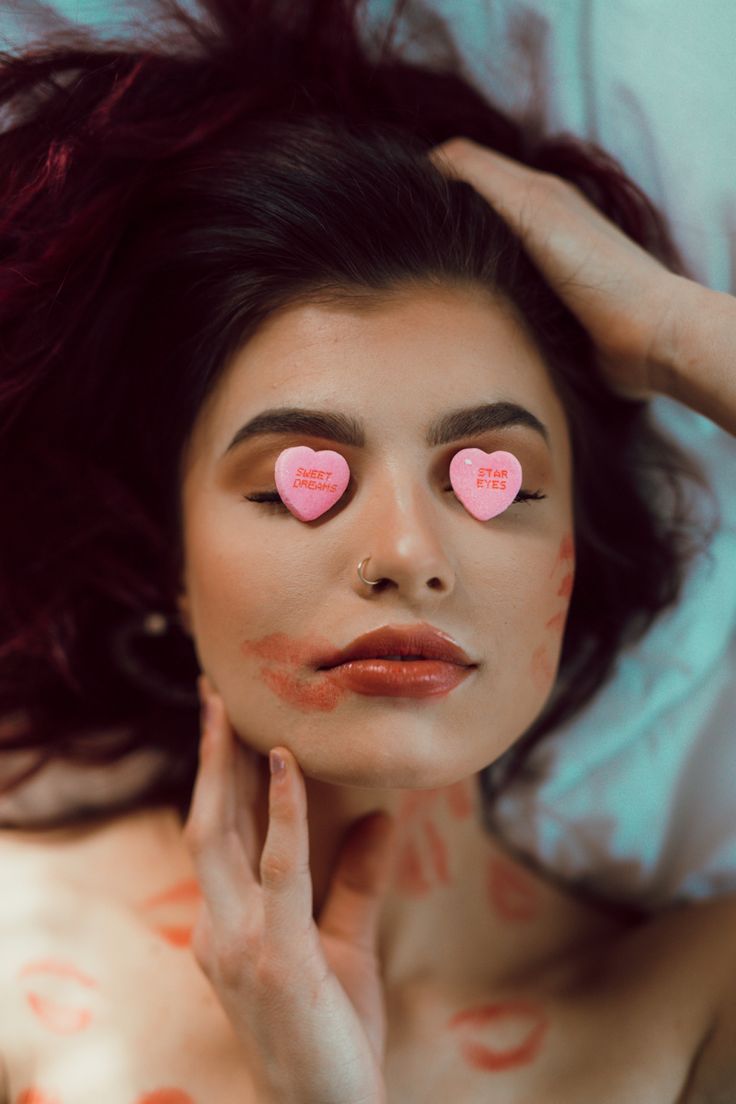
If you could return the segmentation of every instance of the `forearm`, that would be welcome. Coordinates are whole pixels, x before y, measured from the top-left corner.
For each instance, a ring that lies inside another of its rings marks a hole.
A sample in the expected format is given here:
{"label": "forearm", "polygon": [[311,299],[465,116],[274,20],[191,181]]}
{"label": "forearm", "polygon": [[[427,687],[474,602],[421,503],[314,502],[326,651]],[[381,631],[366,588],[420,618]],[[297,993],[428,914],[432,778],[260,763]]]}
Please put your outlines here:
{"label": "forearm", "polygon": [[696,282],[678,276],[675,283],[676,293],[673,299],[673,315],[669,335],[656,359],[654,367],[658,391],[688,406],[711,420],[730,433],[736,435],[736,297],[704,287]]}

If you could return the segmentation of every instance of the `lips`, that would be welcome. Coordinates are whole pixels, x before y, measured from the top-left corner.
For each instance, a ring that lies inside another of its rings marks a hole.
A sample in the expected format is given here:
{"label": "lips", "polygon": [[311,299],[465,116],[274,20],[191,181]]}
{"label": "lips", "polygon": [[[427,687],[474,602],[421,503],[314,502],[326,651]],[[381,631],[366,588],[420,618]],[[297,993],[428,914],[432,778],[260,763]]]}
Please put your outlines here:
{"label": "lips", "polygon": [[332,669],[355,660],[378,659],[399,663],[411,661],[418,664],[427,660],[439,661],[465,668],[476,666],[466,652],[445,632],[425,623],[408,626],[385,626],[358,637],[341,650],[315,657],[315,665],[318,670]]}

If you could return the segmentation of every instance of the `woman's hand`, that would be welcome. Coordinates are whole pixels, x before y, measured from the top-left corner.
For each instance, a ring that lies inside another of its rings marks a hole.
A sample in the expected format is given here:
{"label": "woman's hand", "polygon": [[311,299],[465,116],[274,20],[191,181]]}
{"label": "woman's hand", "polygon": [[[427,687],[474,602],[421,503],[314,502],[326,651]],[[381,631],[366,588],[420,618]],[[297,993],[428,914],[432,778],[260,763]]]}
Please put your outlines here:
{"label": "woman's hand", "polygon": [[552,174],[536,171],[465,138],[455,137],[430,150],[429,158],[446,175],[457,177],[472,185],[501,215],[517,233],[545,278],[588,332],[597,347],[599,363],[612,388],[628,398],[646,398],[663,389],[661,376],[672,359],[672,348],[681,305],[688,296],[691,282],[674,274],[605,218],[572,184]]}
{"label": "woman's hand", "polygon": [[[317,927],[313,919],[305,782],[294,757],[283,745],[277,748],[286,765],[283,773],[262,781],[257,754],[246,748],[234,733],[220,696],[210,693],[208,720],[200,749],[200,764],[184,834],[204,895],[193,934],[194,957],[213,986],[241,1044],[263,1104],[383,1104],[385,1097],[383,1071],[386,1026],[383,993],[375,945],[379,904],[387,885],[395,822],[385,813],[372,814],[352,824],[346,836]],[[260,787],[268,786],[269,821],[259,864],[255,810]],[[210,690],[205,676],[201,676],[200,693]]]}

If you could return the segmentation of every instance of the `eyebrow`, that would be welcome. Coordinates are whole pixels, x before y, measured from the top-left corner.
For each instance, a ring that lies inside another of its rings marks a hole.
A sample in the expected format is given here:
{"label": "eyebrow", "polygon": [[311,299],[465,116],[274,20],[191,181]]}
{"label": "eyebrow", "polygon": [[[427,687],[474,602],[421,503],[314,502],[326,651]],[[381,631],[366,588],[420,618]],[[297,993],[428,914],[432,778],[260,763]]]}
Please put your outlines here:
{"label": "eyebrow", "polygon": [[[245,441],[271,434],[289,434],[296,433],[328,439],[336,443],[360,448],[365,446],[365,429],[361,420],[343,413],[290,407],[262,411],[238,430],[225,451],[223,458]],[[549,433],[546,425],[527,409],[513,402],[495,402],[457,410],[444,415],[432,423],[427,430],[426,442],[429,447],[436,447],[470,437],[478,436],[489,430],[519,426],[527,427],[540,435],[549,448]]]}

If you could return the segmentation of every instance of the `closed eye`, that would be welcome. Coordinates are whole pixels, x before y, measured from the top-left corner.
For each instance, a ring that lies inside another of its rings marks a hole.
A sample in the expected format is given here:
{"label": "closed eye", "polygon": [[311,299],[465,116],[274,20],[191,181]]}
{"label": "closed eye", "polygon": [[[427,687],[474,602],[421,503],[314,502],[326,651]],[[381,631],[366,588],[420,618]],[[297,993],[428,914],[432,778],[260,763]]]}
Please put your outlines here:
{"label": "closed eye", "polygon": [[[257,492],[250,495],[242,495],[243,499],[252,502],[263,505],[268,508],[274,508],[288,511],[277,491],[273,492]],[[546,498],[547,496],[539,491],[529,492],[521,488],[512,503],[533,501]],[[454,494],[454,489],[452,487],[443,489],[448,493]]]}

